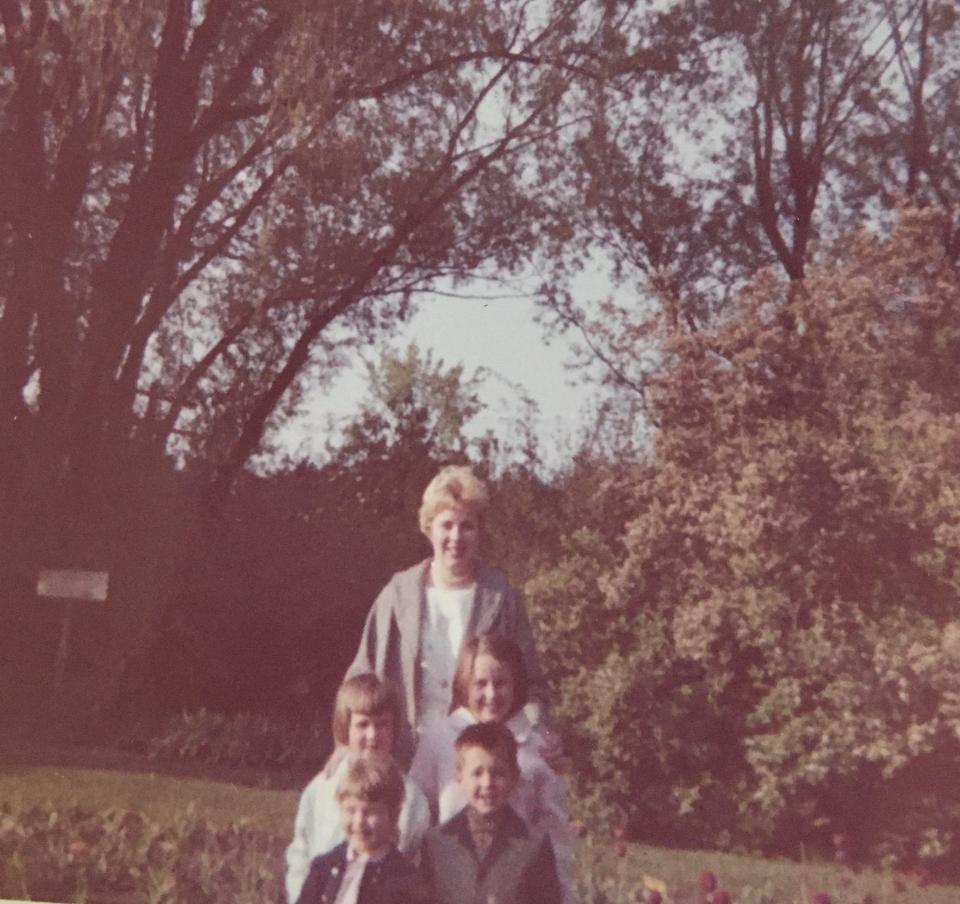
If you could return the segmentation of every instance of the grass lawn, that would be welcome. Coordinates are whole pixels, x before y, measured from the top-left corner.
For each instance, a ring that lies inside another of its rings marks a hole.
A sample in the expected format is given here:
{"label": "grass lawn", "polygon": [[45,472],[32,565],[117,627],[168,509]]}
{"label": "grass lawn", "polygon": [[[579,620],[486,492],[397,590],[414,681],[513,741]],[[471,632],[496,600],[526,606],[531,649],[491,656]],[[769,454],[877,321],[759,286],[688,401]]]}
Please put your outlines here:
{"label": "grass lawn", "polygon": [[[731,893],[734,904],[807,904],[816,892],[827,892],[834,904],[861,904],[869,894],[877,904],[955,904],[960,898],[960,888],[931,885],[922,889],[908,876],[866,870],[858,874],[832,863],[809,863],[712,852],[681,851],[630,844],[624,857],[617,857],[608,841],[589,837],[578,846],[577,871],[581,883],[605,893],[607,902],[621,904],[641,900],[637,895],[647,876],[653,888],[661,880],[669,891],[667,900],[676,904],[702,904],[704,897],[697,887],[697,875],[707,869],[715,874],[720,886]],[[145,772],[21,765],[0,767],[0,801],[19,809],[40,805],[58,808],[78,806],[95,811],[113,807],[137,811],[158,824],[169,824],[192,807],[195,814],[221,826],[243,819],[285,841],[291,831],[297,799],[296,791],[267,790],[214,781],[166,776]],[[597,895],[583,897],[580,904],[593,904],[604,899]]]}
{"label": "grass lawn", "polygon": [[152,773],[44,766],[0,766],[0,802],[19,808],[51,804],[56,807],[81,806],[95,811],[113,807],[137,811],[160,824],[169,822],[192,806],[196,815],[221,826],[243,819],[282,838],[291,833],[298,796],[296,791],[274,791],[200,779],[172,777]]}

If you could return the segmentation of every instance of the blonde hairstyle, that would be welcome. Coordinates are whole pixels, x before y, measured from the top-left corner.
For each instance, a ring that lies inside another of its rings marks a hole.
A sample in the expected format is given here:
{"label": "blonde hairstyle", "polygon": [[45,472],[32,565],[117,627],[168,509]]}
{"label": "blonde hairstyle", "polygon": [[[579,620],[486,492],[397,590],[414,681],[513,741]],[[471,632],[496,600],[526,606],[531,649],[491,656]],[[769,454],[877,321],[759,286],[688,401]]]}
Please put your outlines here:
{"label": "blonde hairstyle", "polygon": [[394,817],[399,814],[405,791],[403,774],[391,758],[381,755],[375,756],[351,759],[337,789],[336,796],[338,803],[349,797],[371,803],[383,802]]}
{"label": "blonde hairstyle", "polygon": [[509,668],[513,681],[513,698],[508,718],[514,716],[528,701],[528,677],[522,653],[519,646],[512,640],[502,635],[489,633],[471,637],[462,644],[453,676],[451,711],[461,707],[468,707],[469,691],[476,659],[482,655],[487,655]]}
{"label": "blonde hairstyle", "polygon": [[443,468],[431,481],[425,489],[419,513],[419,523],[421,531],[429,536],[431,523],[438,512],[461,505],[474,511],[481,523],[489,503],[489,495],[485,482],[478,478],[468,466],[456,466],[451,465]]}
{"label": "blonde hairstyle", "polygon": [[332,731],[335,742],[340,745],[347,745],[351,720],[354,713],[372,716],[387,712],[392,716],[394,733],[398,732],[401,724],[401,705],[400,698],[393,686],[383,681],[373,673],[364,673],[346,680],[340,687],[336,696],[332,720]]}
{"label": "blonde hairstyle", "polygon": [[470,748],[480,748],[498,759],[502,758],[514,773],[519,773],[517,742],[511,730],[501,723],[488,722],[470,725],[463,729],[455,741],[456,763],[458,770],[462,767],[464,752]]}

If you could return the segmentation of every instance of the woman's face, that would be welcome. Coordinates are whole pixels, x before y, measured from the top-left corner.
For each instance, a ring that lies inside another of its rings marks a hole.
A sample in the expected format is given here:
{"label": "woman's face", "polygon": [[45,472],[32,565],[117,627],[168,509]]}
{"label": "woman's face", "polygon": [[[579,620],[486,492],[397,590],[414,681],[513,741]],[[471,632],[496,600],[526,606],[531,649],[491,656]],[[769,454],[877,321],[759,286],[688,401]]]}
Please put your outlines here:
{"label": "woman's face", "polygon": [[480,536],[480,525],[476,514],[469,508],[458,505],[440,510],[430,522],[429,538],[433,548],[434,560],[445,573],[459,577],[472,576],[475,570],[479,554]]}

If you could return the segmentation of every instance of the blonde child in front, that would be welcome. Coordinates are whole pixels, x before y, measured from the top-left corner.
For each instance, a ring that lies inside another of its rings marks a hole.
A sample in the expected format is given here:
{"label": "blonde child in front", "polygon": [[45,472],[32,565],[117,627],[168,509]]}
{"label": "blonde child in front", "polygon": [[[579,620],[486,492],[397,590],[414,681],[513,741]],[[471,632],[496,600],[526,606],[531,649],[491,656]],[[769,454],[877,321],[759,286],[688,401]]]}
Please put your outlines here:
{"label": "blonde child in front", "polygon": [[510,639],[498,634],[484,634],[469,639],[462,646],[453,678],[451,714],[431,732],[421,735],[409,775],[427,796],[434,817],[445,823],[468,803],[457,777],[456,740],[467,725],[490,722],[503,724],[511,731],[518,747],[519,778],[510,795],[510,805],[528,824],[546,832],[551,840],[565,904],[573,903],[573,856],[574,834],[569,819],[563,778],[546,763],[540,752],[543,740],[524,712],[527,684],[523,658],[519,647]]}
{"label": "blonde child in front", "polygon": [[396,849],[397,819],[404,792],[404,780],[398,766],[390,757],[373,755],[350,760],[336,794],[339,817],[346,840],[327,852],[313,858],[297,904],[427,904],[428,893],[414,864]]}
{"label": "blonde child in front", "polygon": [[[395,734],[401,722],[400,700],[393,688],[372,674],[361,674],[345,681],[337,692],[332,722],[334,741],[347,749],[347,755],[330,775],[320,772],[306,787],[301,795],[295,820],[293,838],[286,851],[287,870],[285,884],[289,904],[295,904],[299,897],[312,859],[331,850],[345,840],[336,793],[353,760],[392,755]],[[403,777],[403,796],[397,819],[398,847],[401,853],[413,856],[418,852],[422,837],[430,823],[429,805],[419,787],[409,778]]]}

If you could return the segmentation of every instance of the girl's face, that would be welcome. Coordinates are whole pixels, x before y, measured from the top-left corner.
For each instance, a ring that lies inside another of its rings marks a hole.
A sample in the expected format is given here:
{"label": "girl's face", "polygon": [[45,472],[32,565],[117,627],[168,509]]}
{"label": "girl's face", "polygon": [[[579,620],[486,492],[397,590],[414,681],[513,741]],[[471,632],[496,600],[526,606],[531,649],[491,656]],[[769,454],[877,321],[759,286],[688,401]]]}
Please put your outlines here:
{"label": "girl's face", "polygon": [[355,756],[365,757],[374,754],[392,754],[394,737],[393,715],[389,711],[372,714],[352,712],[348,729],[348,750]]}
{"label": "girl's face", "polygon": [[475,658],[468,694],[468,709],[479,722],[503,722],[508,718],[513,707],[514,695],[514,680],[509,666],[486,653],[482,653]]}

